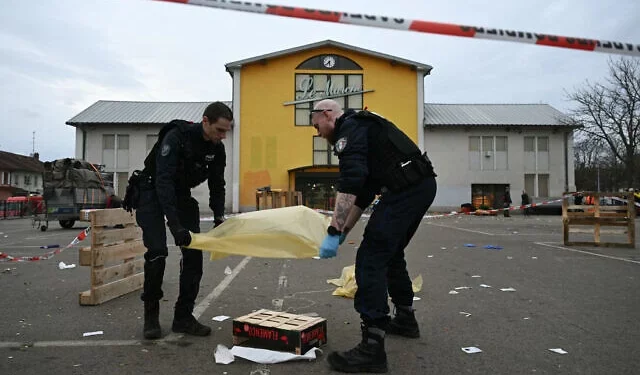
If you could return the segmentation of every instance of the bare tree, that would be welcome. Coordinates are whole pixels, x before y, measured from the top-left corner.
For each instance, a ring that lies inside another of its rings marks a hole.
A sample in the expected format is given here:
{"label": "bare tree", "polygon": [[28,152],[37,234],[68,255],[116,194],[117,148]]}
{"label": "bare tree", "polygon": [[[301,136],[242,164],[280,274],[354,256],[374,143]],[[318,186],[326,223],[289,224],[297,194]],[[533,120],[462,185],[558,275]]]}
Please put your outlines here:
{"label": "bare tree", "polygon": [[638,161],[640,141],[640,60],[631,58],[621,58],[616,60],[609,60],[609,74],[604,83],[591,83],[587,81],[584,87],[579,89],[574,93],[568,94],[568,98],[577,103],[577,108],[570,113],[573,123],[583,126],[577,131],[596,144],[604,145],[605,149],[601,149],[601,153],[610,155],[624,166],[624,179],[629,187],[634,187],[637,180],[636,166]]}

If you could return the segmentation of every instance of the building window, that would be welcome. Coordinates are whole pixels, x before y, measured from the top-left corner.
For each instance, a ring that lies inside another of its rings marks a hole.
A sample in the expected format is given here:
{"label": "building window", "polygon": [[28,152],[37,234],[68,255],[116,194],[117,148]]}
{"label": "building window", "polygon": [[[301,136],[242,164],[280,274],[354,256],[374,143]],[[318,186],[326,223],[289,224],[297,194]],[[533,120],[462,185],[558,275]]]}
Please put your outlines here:
{"label": "building window", "polygon": [[148,154],[151,150],[158,139],[158,135],[156,134],[151,134],[146,136],[146,154]]}
{"label": "building window", "polygon": [[296,74],[295,79],[295,126],[311,126],[310,111],[313,107],[314,103],[325,98],[331,98],[337,102],[342,108],[359,110],[363,109],[363,78],[362,74]]}
{"label": "building window", "polygon": [[29,175],[24,175],[24,186],[30,186],[31,184],[31,176]]}
{"label": "building window", "polygon": [[535,188],[535,183],[536,175],[534,174],[525,174],[524,177],[524,190],[527,191],[530,196],[535,197],[537,196]]}
{"label": "building window", "polygon": [[549,174],[538,174],[538,187],[537,196],[540,197],[549,197]]}
{"label": "building window", "polygon": [[549,174],[544,173],[540,174],[524,174],[524,189],[533,197],[549,197],[550,192],[549,179]]}
{"label": "building window", "polygon": [[106,168],[129,168],[129,135],[123,134],[103,134],[102,151],[102,164],[104,164]]}
{"label": "building window", "polygon": [[469,136],[469,170],[508,170],[508,138],[505,136]]}
{"label": "building window", "polygon": [[526,136],[524,139],[524,169],[527,171],[549,171],[549,137],[545,136]]}
{"label": "building window", "polygon": [[129,168],[129,135],[118,134],[116,139],[117,143],[117,168]]}
{"label": "building window", "polygon": [[107,168],[111,168],[115,167],[115,134],[103,134],[102,139],[102,162]]}
{"label": "building window", "polygon": [[332,146],[323,138],[319,136],[313,136],[313,165],[338,165],[338,157],[333,153]]}

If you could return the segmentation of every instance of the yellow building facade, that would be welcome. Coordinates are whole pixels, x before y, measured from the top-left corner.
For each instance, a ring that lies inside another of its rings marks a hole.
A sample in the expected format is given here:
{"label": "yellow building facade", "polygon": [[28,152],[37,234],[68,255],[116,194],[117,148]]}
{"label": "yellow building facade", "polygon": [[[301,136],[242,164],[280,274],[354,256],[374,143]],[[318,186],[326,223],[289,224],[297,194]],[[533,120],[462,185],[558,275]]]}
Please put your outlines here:
{"label": "yellow building facade", "polygon": [[379,113],[391,120],[417,143],[423,150],[424,78],[431,71],[431,66],[328,40],[226,64],[227,70],[233,78],[233,107],[235,122],[228,165],[232,169],[232,208],[234,212],[256,210],[256,190],[268,186],[271,190],[302,191],[305,205],[315,208],[330,208],[338,173],[338,161],[327,142],[316,136],[316,131],[310,122],[310,111],[316,102],[325,98],[333,98],[346,108],[365,109]]}

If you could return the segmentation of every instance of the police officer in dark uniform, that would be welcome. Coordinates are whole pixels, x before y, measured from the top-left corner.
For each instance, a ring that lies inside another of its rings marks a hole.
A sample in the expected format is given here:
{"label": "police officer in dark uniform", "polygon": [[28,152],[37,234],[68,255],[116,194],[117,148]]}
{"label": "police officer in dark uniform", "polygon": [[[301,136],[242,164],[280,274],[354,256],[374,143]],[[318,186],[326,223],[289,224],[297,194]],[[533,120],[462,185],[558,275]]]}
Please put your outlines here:
{"label": "police officer in dark uniform", "polygon": [[[384,346],[385,333],[414,338],[420,337],[419,329],[412,306],[413,298],[412,284],[407,271],[404,251],[434,199],[437,187],[433,167],[427,156],[420,151],[416,144],[392,123],[382,117],[367,111],[342,110],[336,101],[327,99],[317,103],[312,111],[312,123],[320,135],[334,145],[334,151],[338,155],[340,174],[334,214],[327,234],[320,248],[320,258],[335,257],[339,245],[358,220],[362,212],[373,200],[376,194],[382,194],[365,229],[363,240],[357,251],[355,270],[356,281],[358,286],[354,304],[362,319],[362,341],[354,348],[345,352],[333,352],[328,357],[328,361],[333,369],[346,372],[387,372],[387,361]],[[395,306],[395,315],[392,320],[389,315],[388,295]]]}
{"label": "police officer in dark uniform", "polygon": [[203,270],[203,255],[202,251],[184,248],[192,242],[190,232],[200,233],[198,203],[191,195],[191,189],[207,180],[210,192],[209,206],[214,211],[214,225],[218,227],[224,220],[225,187],[224,172],[226,161],[225,149],[222,141],[231,127],[233,116],[228,106],[220,102],[214,102],[205,109],[201,123],[190,123],[176,119],[161,130],[158,140],[145,161],[145,167],[138,177],[139,195],[136,214],[137,221],[143,232],[143,241],[146,248],[144,270],[144,287],[141,298],[144,302],[144,338],[155,339],[162,337],[159,321],[159,300],[163,297],[162,284],[168,250],[164,217],[177,245],[181,247],[179,294],[175,307],[172,328],[174,332],[203,336],[210,335],[211,329],[198,322],[192,314]]}

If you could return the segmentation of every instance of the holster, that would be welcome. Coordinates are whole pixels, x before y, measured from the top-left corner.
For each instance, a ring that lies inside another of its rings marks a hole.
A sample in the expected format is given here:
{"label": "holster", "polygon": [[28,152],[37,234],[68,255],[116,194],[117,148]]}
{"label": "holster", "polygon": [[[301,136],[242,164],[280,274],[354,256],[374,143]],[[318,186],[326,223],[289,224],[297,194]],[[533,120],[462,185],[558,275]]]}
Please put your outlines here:
{"label": "holster", "polygon": [[421,181],[426,177],[436,176],[433,166],[425,151],[425,153],[422,154],[403,162],[398,163],[389,173],[385,186],[390,190],[394,192],[399,192]]}
{"label": "holster", "polygon": [[140,197],[140,184],[142,177],[142,171],[136,169],[132,174],[129,179],[124,198],[122,203],[122,207],[128,212],[132,212],[133,209],[137,209]]}

